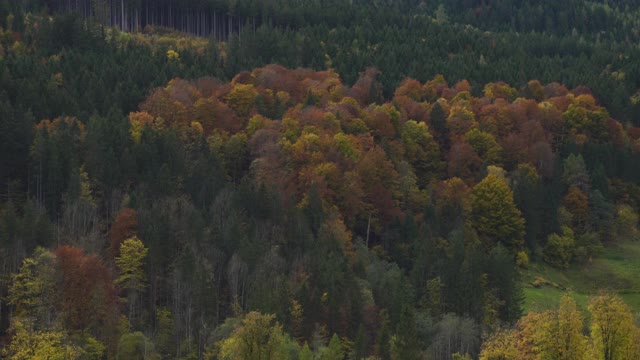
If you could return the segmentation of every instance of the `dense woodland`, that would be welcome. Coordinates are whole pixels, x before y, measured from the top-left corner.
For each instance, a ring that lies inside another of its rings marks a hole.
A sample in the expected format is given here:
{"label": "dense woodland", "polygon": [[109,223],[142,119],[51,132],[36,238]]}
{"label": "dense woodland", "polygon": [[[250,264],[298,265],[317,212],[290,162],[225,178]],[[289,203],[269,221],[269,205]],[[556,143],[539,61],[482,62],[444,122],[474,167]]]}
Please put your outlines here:
{"label": "dense woodland", "polygon": [[[622,241],[640,241],[638,218],[640,199],[639,57],[637,11],[633,3],[584,2],[547,4],[554,12],[539,11],[522,1],[419,3],[415,1],[360,2],[326,1],[52,1],[0,2],[0,324],[1,356],[13,359],[633,359],[640,356],[640,329],[633,309],[612,292],[595,293],[582,309],[568,291],[556,308],[524,314],[521,273],[533,262],[559,269],[587,265],[606,248]],[[157,25],[173,27],[193,34],[179,33]]]}
{"label": "dense woodland", "polygon": [[[280,0],[165,0],[161,1],[131,0],[2,0],[0,4],[0,22],[7,29],[8,15],[12,13],[10,28],[21,32],[31,22],[18,11],[22,7],[39,14],[48,10],[66,13],[72,9],[79,16],[125,30],[140,29],[147,25],[169,26],[180,30],[210,37],[212,41],[226,41],[218,56],[225,58],[217,74],[208,66],[206,74],[230,79],[241,71],[275,63],[291,68],[304,67],[320,70],[333,67],[346,83],[352,85],[365,68],[372,66],[381,71],[379,78],[386,98],[391,98],[394,90],[406,76],[423,82],[432,79],[435,74],[442,74],[451,81],[469,80],[477,97],[487,82],[504,81],[518,88],[535,78],[543,83],[560,82],[571,88],[581,85],[589,87],[604,106],[620,121],[638,123],[640,116],[640,65],[634,60],[640,58],[640,11],[634,1],[563,1],[546,0],[535,2],[518,0],[486,1],[466,0],[421,2],[414,0],[375,1],[309,0],[302,1]],[[79,31],[68,24],[41,44],[50,55],[63,47],[78,50]],[[136,81],[136,72],[126,70],[131,76],[135,87],[143,87],[125,110],[130,112],[146,93],[153,78]],[[203,71],[199,61],[198,66],[189,66],[191,71]],[[65,109],[67,113],[75,113],[75,109]],[[128,63],[127,69],[135,69]]]}

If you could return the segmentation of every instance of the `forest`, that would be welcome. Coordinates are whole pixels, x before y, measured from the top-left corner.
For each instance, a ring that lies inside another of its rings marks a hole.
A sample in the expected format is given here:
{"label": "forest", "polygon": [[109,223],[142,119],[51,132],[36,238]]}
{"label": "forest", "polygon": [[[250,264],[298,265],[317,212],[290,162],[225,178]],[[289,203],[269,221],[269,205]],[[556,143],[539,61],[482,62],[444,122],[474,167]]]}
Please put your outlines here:
{"label": "forest", "polygon": [[632,1],[541,1],[536,7],[525,1],[366,1],[217,0],[206,1],[0,0],[0,357],[10,359],[483,359],[635,359],[640,357],[640,228],[640,47],[640,9]]}

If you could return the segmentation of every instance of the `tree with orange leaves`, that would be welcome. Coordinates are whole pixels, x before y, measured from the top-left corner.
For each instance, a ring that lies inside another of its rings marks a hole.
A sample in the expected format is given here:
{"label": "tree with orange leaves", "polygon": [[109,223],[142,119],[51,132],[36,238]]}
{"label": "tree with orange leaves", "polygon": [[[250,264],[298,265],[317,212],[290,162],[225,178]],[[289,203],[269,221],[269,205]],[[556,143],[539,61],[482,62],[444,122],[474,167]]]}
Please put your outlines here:
{"label": "tree with orange leaves", "polygon": [[89,328],[99,333],[107,330],[109,324],[113,326],[114,315],[117,311],[117,300],[111,272],[101,260],[95,255],[85,255],[82,249],[66,246],[57,249],[55,253],[59,275],[59,304],[64,322],[69,329],[83,330]]}

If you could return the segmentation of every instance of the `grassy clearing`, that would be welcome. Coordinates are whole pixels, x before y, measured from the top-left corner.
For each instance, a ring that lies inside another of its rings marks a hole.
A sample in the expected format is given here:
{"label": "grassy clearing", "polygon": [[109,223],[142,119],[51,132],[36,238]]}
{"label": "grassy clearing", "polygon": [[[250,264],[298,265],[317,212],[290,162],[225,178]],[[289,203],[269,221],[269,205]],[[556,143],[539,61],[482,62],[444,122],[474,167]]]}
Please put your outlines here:
{"label": "grassy clearing", "polygon": [[586,309],[589,296],[605,291],[612,291],[618,293],[634,310],[636,314],[640,314],[640,242],[629,242],[608,246],[600,256],[583,265],[575,266],[563,271],[549,266],[541,262],[533,263],[523,274],[525,298],[524,311],[541,311],[558,305],[560,297],[569,291],[573,293],[576,300],[581,308]]}

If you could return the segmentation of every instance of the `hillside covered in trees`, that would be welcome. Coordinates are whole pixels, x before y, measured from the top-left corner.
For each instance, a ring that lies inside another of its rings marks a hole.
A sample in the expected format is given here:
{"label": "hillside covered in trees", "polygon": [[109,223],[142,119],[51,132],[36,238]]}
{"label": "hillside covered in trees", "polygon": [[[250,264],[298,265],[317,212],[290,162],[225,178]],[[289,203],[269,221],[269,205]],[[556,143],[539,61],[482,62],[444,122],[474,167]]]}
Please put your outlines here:
{"label": "hillside covered in trees", "polygon": [[[68,1],[0,2],[0,294],[0,355],[10,359],[631,359],[640,356],[635,285],[602,282],[597,290],[577,295],[565,287],[557,305],[525,312],[525,288],[559,286],[533,272],[539,266],[559,271],[589,271],[606,250],[640,241],[640,130],[637,126],[637,46],[628,45],[638,37],[632,4],[599,2],[563,6],[552,15],[540,14],[521,1],[486,2],[339,2],[342,7],[325,9],[320,1],[148,2]],[[513,23],[498,25],[507,8]],[[586,16],[597,16],[597,26],[586,26]],[[180,33],[151,24],[174,27],[194,34]],[[523,56],[539,46],[539,56]]]}
{"label": "hillside covered in trees", "polygon": [[[518,88],[535,78],[543,83],[560,82],[571,88],[581,85],[590,87],[596,96],[618,120],[638,124],[640,112],[640,74],[638,41],[640,36],[640,11],[634,1],[588,1],[574,0],[561,2],[550,0],[532,2],[519,0],[488,1],[466,0],[447,1],[387,0],[368,1],[314,0],[297,1],[285,0],[135,0],[30,0],[10,1],[0,2],[0,25],[21,32],[33,24],[33,16],[22,16],[22,8],[37,14],[49,12],[68,14],[72,11],[79,17],[124,30],[139,30],[148,25],[169,27],[225,42],[222,51],[215,45],[207,57],[209,63],[221,57],[215,75],[222,75],[229,80],[239,72],[274,63],[291,68],[304,67],[319,70],[333,67],[347,84],[352,85],[365,68],[372,66],[381,71],[379,79],[387,99],[406,76],[424,82],[441,73],[452,82],[468,80],[478,96],[486,82],[504,81]],[[68,21],[51,32],[46,31],[47,24],[39,24],[40,49],[51,54],[64,47],[69,51],[99,45],[86,42],[88,34],[82,34],[79,23]],[[126,109],[130,112],[148,90],[149,76],[139,79],[135,71],[130,72],[134,87],[146,87]],[[93,49],[103,57],[106,48]],[[191,71],[203,70],[199,62]],[[213,76],[212,67],[207,66],[206,73]],[[126,68],[139,70],[129,64]]]}

